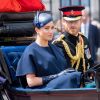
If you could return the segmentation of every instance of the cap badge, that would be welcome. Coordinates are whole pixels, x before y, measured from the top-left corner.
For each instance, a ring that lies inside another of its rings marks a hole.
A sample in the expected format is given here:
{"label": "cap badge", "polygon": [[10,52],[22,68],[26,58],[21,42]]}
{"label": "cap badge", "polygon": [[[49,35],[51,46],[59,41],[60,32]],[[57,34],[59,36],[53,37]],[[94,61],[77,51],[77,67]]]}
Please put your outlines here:
{"label": "cap badge", "polygon": [[72,10],[71,9],[71,14],[74,15],[74,11]]}

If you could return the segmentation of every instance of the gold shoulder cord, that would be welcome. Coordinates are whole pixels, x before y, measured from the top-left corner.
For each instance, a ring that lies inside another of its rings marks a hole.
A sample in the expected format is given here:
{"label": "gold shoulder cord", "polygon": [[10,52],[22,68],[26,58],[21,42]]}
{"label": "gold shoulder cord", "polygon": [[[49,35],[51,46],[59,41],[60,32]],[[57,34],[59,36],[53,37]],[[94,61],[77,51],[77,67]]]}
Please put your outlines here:
{"label": "gold shoulder cord", "polygon": [[[86,70],[85,64],[84,53],[84,43],[83,39],[81,35],[79,37],[79,41],[76,46],[76,54],[77,55],[73,56],[68,45],[63,39],[65,36],[62,34],[59,38],[54,41],[54,42],[57,41],[61,41],[64,47],[66,52],[71,59],[72,68],[76,62],[76,70],[78,70],[81,58],[82,58],[83,62],[84,73]],[[80,34],[80,33],[79,32],[79,34]]]}

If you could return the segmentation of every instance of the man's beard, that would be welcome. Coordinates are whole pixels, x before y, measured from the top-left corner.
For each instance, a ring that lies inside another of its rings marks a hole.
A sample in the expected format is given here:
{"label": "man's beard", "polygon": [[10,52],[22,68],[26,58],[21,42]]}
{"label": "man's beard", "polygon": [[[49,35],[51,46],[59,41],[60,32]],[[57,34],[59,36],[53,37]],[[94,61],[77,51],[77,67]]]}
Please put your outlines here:
{"label": "man's beard", "polygon": [[72,29],[74,30],[69,30],[69,33],[75,36],[77,36],[78,32],[79,31]]}

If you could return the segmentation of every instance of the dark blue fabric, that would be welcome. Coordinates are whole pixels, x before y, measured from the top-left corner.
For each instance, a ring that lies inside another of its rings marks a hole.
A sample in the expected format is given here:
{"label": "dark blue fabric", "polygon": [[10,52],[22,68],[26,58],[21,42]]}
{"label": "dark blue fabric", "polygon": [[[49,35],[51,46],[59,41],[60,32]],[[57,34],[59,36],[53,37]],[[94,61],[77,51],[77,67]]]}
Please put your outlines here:
{"label": "dark blue fabric", "polygon": [[34,89],[44,89],[46,90],[51,89],[49,90],[56,89],[66,89],[71,88],[69,89],[74,88],[79,88],[80,86],[81,72],[73,72],[69,73],[66,73],[52,80],[47,84],[43,86],[33,87],[31,88]]}
{"label": "dark blue fabric", "polygon": [[99,36],[99,32],[98,28],[90,23],[89,26],[88,38],[89,42],[90,49],[93,60],[96,61],[96,53],[99,46],[100,41],[99,43],[100,37]]}
{"label": "dark blue fabric", "polygon": [[45,89],[60,89],[73,88],[79,88],[80,86],[80,84],[81,72],[73,72],[71,73],[66,73],[55,79],[54,79],[51,81],[46,85]]}
{"label": "dark blue fabric", "polygon": [[23,52],[26,47],[27,46],[2,46],[1,49],[3,53],[4,57],[8,67],[8,69],[10,73],[13,80],[16,80],[16,76],[15,76],[17,64]]}
{"label": "dark blue fabric", "polygon": [[3,85],[6,81],[6,79],[1,76],[0,77],[0,85]]}
{"label": "dark blue fabric", "polygon": [[[66,59],[65,59],[63,54],[59,48],[52,44],[49,44],[49,47],[40,47],[37,43],[33,42],[35,43],[30,44],[25,50],[19,62],[17,67],[16,76],[24,76],[29,73],[34,73],[37,77],[41,77],[51,75],[57,74],[64,70],[68,68],[69,66],[67,68],[67,63]],[[80,85],[81,72],[73,72],[71,73],[67,73],[60,76],[52,80],[48,83],[41,86],[35,87],[31,87],[34,89],[50,89],[48,88],[52,89],[56,89],[69,88],[78,88]]]}
{"label": "dark blue fabric", "polygon": [[67,65],[66,59],[64,59],[64,55],[63,54],[59,49],[60,48],[58,48],[52,44],[49,45],[49,47],[41,47],[34,42],[35,43],[33,43],[27,47],[27,48],[22,56],[22,57],[19,62],[18,65],[16,75],[19,76],[23,76],[29,73],[33,73],[40,77],[49,75],[56,74],[63,70],[67,68],[66,64]]}

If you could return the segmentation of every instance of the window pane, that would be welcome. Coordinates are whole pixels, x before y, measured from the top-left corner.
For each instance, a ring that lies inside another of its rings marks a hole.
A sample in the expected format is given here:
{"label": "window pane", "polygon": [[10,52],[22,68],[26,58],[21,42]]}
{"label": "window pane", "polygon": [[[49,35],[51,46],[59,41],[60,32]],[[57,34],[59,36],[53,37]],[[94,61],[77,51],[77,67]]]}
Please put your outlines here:
{"label": "window pane", "polygon": [[70,0],[61,0],[61,5],[62,7],[67,6],[71,5],[70,4]]}
{"label": "window pane", "polygon": [[89,6],[89,0],[81,0],[81,4],[84,6]]}
{"label": "window pane", "polygon": [[79,3],[80,5],[79,0],[71,0],[72,5],[79,5]]}

